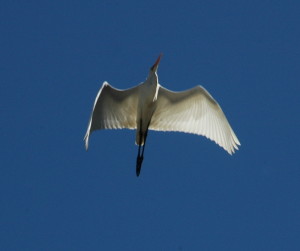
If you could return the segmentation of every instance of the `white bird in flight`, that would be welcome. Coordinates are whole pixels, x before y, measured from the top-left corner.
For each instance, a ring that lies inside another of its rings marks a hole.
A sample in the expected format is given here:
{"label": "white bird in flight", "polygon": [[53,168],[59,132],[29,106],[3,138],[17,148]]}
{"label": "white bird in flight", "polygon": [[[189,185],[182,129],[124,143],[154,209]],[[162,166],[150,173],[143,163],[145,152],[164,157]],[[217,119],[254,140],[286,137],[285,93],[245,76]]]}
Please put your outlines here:
{"label": "white bird in flight", "polygon": [[105,81],[97,94],[88,127],[84,138],[86,150],[88,149],[89,139],[91,133],[96,130],[103,129],[136,129],[136,143],[139,147],[136,165],[136,175],[139,176],[143,159],[148,130],[165,131],[175,131],[195,134],[204,136],[214,141],[230,154],[234,153],[240,143],[237,137],[232,129],[221,108],[214,98],[201,86],[197,86],[191,89],[180,92],[173,92],[161,86],[158,82],[157,70],[162,55],[160,55],[150,70],[146,81],[132,88],[124,90],[115,89]]}

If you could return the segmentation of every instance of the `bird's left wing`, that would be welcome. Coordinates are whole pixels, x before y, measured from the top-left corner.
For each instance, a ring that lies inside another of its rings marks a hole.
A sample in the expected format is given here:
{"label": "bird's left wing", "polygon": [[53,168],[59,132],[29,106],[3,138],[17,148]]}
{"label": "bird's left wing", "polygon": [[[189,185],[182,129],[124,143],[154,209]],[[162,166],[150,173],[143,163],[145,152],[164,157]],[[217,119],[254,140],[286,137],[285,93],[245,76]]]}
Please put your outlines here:
{"label": "bird's left wing", "polygon": [[206,90],[202,86],[197,86],[189,90],[180,92],[173,92],[160,86],[158,93],[157,103],[157,107],[152,117],[149,129],[160,131],[177,131],[196,134],[204,136],[214,141],[223,148],[230,154],[234,153],[234,149],[238,149],[239,141],[226,118],[220,106]]}
{"label": "bird's left wing", "polygon": [[136,128],[136,117],[137,111],[138,97],[139,85],[130,89],[122,90],[115,89],[106,82],[104,82],[96,97],[93,109],[86,133],[84,138],[85,144],[86,149],[88,149],[89,137],[92,132],[99,129],[119,129],[123,128],[134,129]]}

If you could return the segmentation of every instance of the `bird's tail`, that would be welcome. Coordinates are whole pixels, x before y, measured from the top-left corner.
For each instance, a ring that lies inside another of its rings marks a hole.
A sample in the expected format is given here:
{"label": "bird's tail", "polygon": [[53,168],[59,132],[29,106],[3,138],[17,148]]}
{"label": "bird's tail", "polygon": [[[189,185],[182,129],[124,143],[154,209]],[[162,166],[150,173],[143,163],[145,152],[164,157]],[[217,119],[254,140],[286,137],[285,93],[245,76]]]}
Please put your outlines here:
{"label": "bird's tail", "polygon": [[144,133],[140,133],[138,129],[136,132],[136,138],[135,143],[136,145],[140,145],[143,146],[144,144],[145,139],[145,135]]}

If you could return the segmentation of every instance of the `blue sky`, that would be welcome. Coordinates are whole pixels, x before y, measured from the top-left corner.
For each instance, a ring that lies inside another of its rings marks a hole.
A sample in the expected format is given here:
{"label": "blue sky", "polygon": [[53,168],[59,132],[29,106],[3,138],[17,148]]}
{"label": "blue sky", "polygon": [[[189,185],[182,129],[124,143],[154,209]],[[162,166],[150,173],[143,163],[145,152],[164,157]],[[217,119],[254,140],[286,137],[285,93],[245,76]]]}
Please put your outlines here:
{"label": "blue sky", "polygon": [[[0,178],[0,250],[300,250],[300,179],[299,134],[300,120],[299,111],[300,5],[298,1],[152,1],[2,1],[0,10],[1,136],[2,140]],[[145,80],[149,69],[160,53],[164,53],[158,71],[160,83],[168,89],[180,91],[202,84],[220,104],[242,144],[240,150],[232,156],[206,138],[182,133],[166,133],[150,131],[142,171],[139,179],[135,175],[136,147],[134,143],[135,132],[128,130],[111,130],[95,132],[91,138],[89,151],[85,152],[83,138],[96,94],[105,80],[117,88],[129,88]]]}

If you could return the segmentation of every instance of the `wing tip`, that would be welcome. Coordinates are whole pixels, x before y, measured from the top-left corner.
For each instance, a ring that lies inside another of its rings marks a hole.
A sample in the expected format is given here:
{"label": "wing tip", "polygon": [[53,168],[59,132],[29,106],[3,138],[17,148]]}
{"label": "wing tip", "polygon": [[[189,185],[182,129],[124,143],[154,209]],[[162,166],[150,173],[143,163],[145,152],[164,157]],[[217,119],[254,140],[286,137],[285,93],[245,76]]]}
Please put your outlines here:
{"label": "wing tip", "polygon": [[110,86],[108,82],[106,81],[104,81],[102,85],[102,86],[98,92],[98,93],[95,99],[92,113],[89,123],[87,131],[84,137],[83,141],[85,141],[85,148],[87,152],[89,145],[89,138],[91,131],[92,133],[91,128],[93,117],[93,113],[98,100],[103,89],[104,88],[108,86]]}
{"label": "wing tip", "polygon": [[89,132],[87,132],[84,137],[83,141],[85,141],[85,147],[86,151],[88,151],[89,139]]}
{"label": "wing tip", "polygon": [[83,140],[85,141],[85,146],[86,152],[88,150],[89,142],[89,138],[91,131],[91,120],[90,122],[87,129],[86,133]]}
{"label": "wing tip", "polygon": [[237,146],[241,146],[240,142],[237,140],[236,142],[235,140],[229,148],[227,147],[226,149],[223,145],[222,147],[231,155],[233,155],[238,149],[239,151],[239,147]]}

